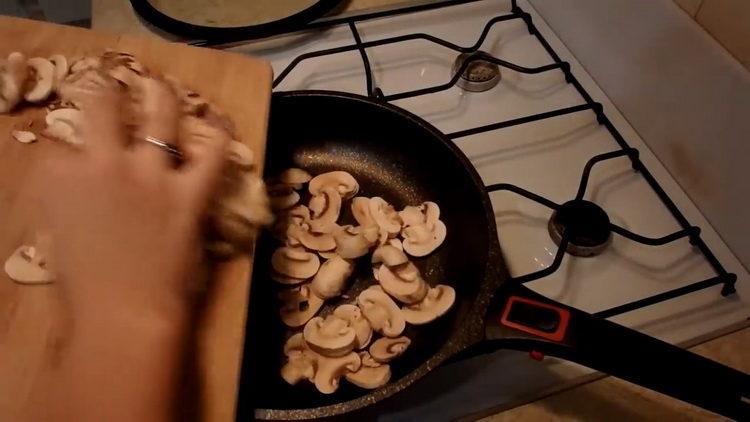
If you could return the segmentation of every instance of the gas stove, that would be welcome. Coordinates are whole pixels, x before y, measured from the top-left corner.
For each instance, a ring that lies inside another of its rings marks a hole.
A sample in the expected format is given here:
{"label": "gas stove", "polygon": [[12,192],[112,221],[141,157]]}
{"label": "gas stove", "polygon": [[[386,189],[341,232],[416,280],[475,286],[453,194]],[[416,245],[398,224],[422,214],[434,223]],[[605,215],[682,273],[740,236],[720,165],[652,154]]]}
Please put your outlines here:
{"label": "gas stove", "polygon": [[[511,275],[542,295],[685,347],[747,324],[750,313],[750,276],[653,153],[528,2],[501,0],[457,1],[453,0],[314,23],[309,30],[261,42],[233,45],[227,50],[261,56],[271,61],[276,74],[275,91],[322,89],[368,95],[418,114],[453,140],[471,160],[491,193],[501,247]],[[501,351],[446,365],[383,404],[363,412],[380,420],[451,419],[516,405],[599,375],[586,368],[554,359],[537,362],[518,352]],[[563,231],[576,234],[560,245]]]}

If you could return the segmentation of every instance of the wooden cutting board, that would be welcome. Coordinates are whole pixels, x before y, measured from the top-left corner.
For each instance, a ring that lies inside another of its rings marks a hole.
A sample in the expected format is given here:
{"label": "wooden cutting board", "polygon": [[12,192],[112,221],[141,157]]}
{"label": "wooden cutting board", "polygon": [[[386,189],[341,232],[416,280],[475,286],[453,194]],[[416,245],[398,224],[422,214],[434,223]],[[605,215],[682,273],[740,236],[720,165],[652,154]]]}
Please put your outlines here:
{"label": "wooden cutting board", "polygon": [[[8,17],[0,17],[0,56],[5,57],[12,51],[21,51],[29,57],[45,57],[58,53],[71,57],[87,53],[100,53],[107,48],[134,54],[138,60],[150,68],[173,76],[208,99],[229,115],[236,127],[237,138],[252,148],[261,165],[264,154],[271,89],[272,71],[268,63],[244,56],[150,39],[140,39]],[[0,269],[0,420],[17,420],[21,409],[30,402],[33,389],[44,368],[54,364],[64,339],[66,324],[56,286],[22,286],[14,283]],[[197,365],[200,388],[201,420],[226,421],[234,418],[252,263],[252,256],[243,256],[223,264],[217,271],[205,318],[200,323]],[[43,141],[28,145],[11,140],[10,131],[14,125],[29,119],[30,110],[0,116],[0,262],[4,261],[19,245],[32,240],[39,216],[31,196],[24,188],[24,183],[35,170],[35,160],[55,146]]]}

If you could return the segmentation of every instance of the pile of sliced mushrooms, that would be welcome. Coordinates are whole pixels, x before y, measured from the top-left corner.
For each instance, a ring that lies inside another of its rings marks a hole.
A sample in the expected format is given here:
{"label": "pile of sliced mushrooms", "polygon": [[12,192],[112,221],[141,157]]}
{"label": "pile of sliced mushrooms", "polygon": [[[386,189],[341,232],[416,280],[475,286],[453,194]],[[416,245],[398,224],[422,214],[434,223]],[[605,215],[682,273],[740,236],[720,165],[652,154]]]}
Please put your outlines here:
{"label": "pile of sliced mushrooms", "polygon": [[[235,138],[231,121],[199,94],[183,86],[173,78],[147,69],[132,54],[108,50],[101,54],[72,58],[59,54],[48,57],[27,58],[23,53],[13,52],[5,59],[0,59],[0,114],[8,113],[20,107],[46,106],[43,122],[35,120],[20,123],[10,135],[10,139],[27,145],[42,139],[64,143],[76,148],[83,148],[80,127],[84,115],[79,108],[81,95],[103,86],[119,87],[129,100],[122,119],[134,138],[139,135],[134,133],[141,115],[159,105],[168,103],[177,105],[180,121],[178,131],[180,138],[205,142],[227,136]],[[206,248],[215,258],[226,258],[252,247],[257,228],[271,223],[273,219],[264,181],[257,175],[253,152],[243,142],[232,139],[228,151],[223,183],[210,212],[211,219],[205,242]],[[29,284],[48,283],[55,279],[52,270],[43,265],[46,261],[43,249],[33,245],[21,245],[5,263],[6,273],[16,282]]]}
{"label": "pile of sliced mushrooms", "polygon": [[[362,388],[375,389],[387,383],[391,376],[389,361],[405,353],[411,340],[403,334],[407,324],[420,325],[428,323],[445,314],[455,302],[455,290],[443,284],[430,287],[409,257],[425,257],[439,247],[446,237],[446,226],[440,219],[439,206],[431,201],[397,210],[382,198],[357,196],[359,184],[347,171],[333,171],[313,177],[302,169],[290,168],[268,183],[271,205],[278,215],[272,232],[284,244],[274,251],[271,260],[271,278],[285,287],[278,293],[281,302],[280,317],[289,328],[297,331],[287,341],[284,348],[286,362],[280,372],[284,380],[293,385],[305,380],[311,381],[322,394],[336,392],[341,377]],[[327,316],[316,316],[326,301],[333,301],[342,296],[356,259],[367,259],[369,255],[375,282],[359,294],[353,303],[340,304]],[[348,200],[357,225],[338,225],[342,208]],[[308,205],[300,204],[305,183],[310,197]]]}

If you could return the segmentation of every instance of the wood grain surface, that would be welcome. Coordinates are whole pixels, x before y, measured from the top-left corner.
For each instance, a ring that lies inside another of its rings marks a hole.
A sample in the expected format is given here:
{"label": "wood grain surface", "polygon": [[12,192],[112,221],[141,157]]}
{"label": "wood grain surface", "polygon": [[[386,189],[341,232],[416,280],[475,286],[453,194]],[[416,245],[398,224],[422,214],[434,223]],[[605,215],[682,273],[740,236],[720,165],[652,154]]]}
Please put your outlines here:
{"label": "wood grain surface", "polygon": [[[0,16],[0,55],[5,58],[11,51],[20,51],[31,57],[62,53],[69,57],[87,53],[100,53],[106,48],[132,53],[149,68],[171,75],[203,95],[228,114],[236,126],[237,138],[250,146],[262,165],[265,149],[265,139],[269,109],[272,71],[266,62],[244,56],[168,43],[153,39],[140,39]],[[23,407],[31,401],[35,384],[44,371],[54,366],[61,352],[68,326],[57,285],[23,286],[14,283],[0,271],[0,414],[4,420],[17,420]],[[233,419],[244,338],[244,331],[252,262],[252,256],[242,256],[219,266],[213,280],[214,286],[204,315],[199,324],[197,359],[197,374],[200,391],[201,420],[224,421]],[[28,121],[34,113],[30,108],[9,115],[0,115],[0,258],[3,262],[19,245],[32,240],[36,229],[43,223],[28,182],[36,172],[45,171],[38,164],[40,156],[54,153],[60,146],[46,140],[27,145],[14,141],[10,136],[11,129]]]}

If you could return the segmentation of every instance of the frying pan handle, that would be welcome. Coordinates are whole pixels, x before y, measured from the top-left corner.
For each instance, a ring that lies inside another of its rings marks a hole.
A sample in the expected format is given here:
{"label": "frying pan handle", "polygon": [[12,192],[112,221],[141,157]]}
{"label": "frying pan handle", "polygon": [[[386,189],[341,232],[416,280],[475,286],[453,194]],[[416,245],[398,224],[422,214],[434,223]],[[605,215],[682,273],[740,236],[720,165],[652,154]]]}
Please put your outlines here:
{"label": "frying pan handle", "polygon": [[495,325],[489,320],[487,334],[489,339],[500,340],[505,347],[532,352],[532,357],[541,353],[557,357],[587,366],[696,405],[736,420],[750,420],[750,375],[746,374],[644,334],[564,305],[537,294],[522,286],[514,286],[510,293],[501,295],[499,301],[499,317]]}

